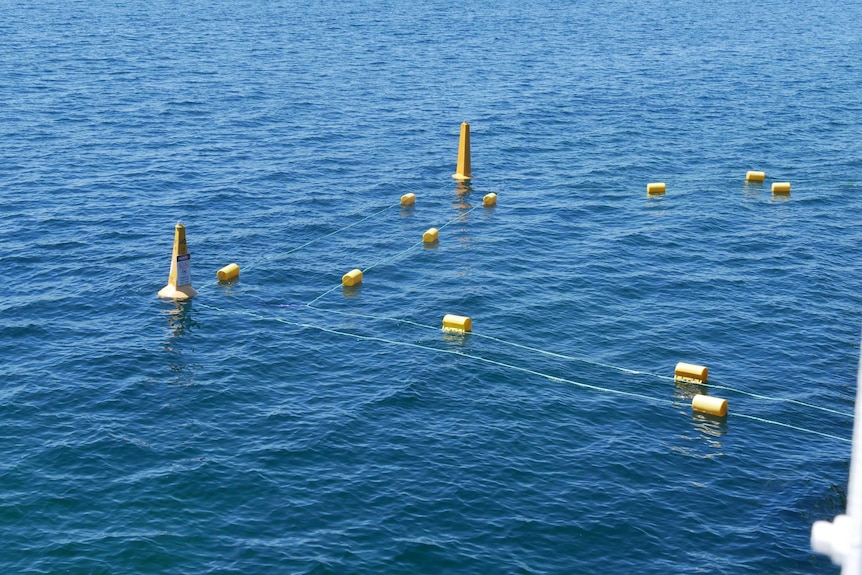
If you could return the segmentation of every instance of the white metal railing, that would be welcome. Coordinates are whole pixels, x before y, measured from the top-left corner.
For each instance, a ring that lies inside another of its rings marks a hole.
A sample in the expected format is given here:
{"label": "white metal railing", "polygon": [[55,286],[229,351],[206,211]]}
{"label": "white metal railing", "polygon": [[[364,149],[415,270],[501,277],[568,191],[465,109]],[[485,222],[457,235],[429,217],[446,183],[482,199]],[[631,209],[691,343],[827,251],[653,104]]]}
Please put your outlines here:
{"label": "white metal railing", "polygon": [[862,345],[860,345],[860,361],[857,373],[857,386],[848,488],[846,513],[835,517],[833,521],[818,521],[813,524],[811,532],[811,546],[814,551],[829,556],[835,564],[841,566],[841,575],[862,575]]}

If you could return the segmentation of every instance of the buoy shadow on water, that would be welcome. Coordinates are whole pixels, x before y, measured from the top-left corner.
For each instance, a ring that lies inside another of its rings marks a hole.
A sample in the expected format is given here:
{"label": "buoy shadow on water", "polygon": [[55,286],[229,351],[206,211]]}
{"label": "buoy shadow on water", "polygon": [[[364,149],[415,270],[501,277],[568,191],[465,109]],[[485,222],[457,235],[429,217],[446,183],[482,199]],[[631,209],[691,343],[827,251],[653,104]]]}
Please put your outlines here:
{"label": "buoy shadow on water", "polygon": [[680,399],[683,399],[687,403],[691,401],[695,396],[700,394],[704,395],[708,393],[708,387],[706,384],[694,382],[678,380],[675,380],[675,385],[680,394]]}
{"label": "buoy shadow on water", "polygon": [[343,297],[351,299],[355,299],[360,297],[362,288],[361,284],[351,286],[342,286],[342,293]]}
{"label": "buoy shadow on water", "polygon": [[729,429],[727,422],[727,417],[722,417],[699,413],[692,413],[692,421],[694,429],[702,435],[711,440],[726,435]]}
{"label": "buoy shadow on water", "polygon": [[171,337],[179,337],[201,326],[194,318],[192,307],[193,300],[190,298],[172,299],[173,306],[164,312],[168,324],[172,332]]}
{"label": "buoy shadow on water", "polygon": [[470,341],[470,332],[448,332],[444,331],[442,339],[444,343],[462,346],[466,344]]}

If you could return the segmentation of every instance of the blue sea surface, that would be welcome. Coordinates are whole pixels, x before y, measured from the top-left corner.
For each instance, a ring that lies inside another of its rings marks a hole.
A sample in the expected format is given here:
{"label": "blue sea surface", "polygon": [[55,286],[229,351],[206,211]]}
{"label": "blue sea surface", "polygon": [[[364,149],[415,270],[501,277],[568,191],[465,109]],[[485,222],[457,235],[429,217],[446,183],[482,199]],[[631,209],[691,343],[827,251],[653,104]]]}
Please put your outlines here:
{"label": "blue sea surface", "polygon": [[[837,573],[839,569],[809,548],[810,525],[845,511],[862,312],[862,98],[862,3],[819,0],[583,2],[230,1],[0,2],[0,264],[6,276],[0,302],[0,573],[318,574]],[[185,224],[197,297],[184,301],[162,300],[177,221]],[[461,122],[471,125],[472,180],[454,181]],[[692,413],[695,392],[725,398],[730,412],[722,419]],[[672,382],[678,361],[709,367],[706,386]],[[440,330],[448,313],[471,317],[472,332],[461,335]],[[234,261],[242,268],[239,280],[219,283],[215,271]],[[361,286],[343,289],[340,277],[354,268],[365,272]],[[647,197],[649,182],[666,182],[667,194]],[[772,195],[773,182],[792,182],[791,195]],[[422,232],[438,227],[439,244],[422,244]],[[765,183],[745,183],[748,170],[766,171]],[[398,198],[411,191],[417,204],[402,208]],[[497,207],[483,207],[483,195],[497,193]]]}

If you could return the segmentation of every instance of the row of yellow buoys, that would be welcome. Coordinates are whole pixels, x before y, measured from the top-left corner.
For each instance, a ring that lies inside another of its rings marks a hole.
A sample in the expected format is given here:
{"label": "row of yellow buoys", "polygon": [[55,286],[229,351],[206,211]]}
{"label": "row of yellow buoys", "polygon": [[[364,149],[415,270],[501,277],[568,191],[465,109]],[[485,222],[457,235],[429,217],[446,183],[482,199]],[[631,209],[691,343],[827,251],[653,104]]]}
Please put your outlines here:
{"label": "row of yellow buoys", "polygon": [[[666,182],[653,182],[647,184],[647,196],[662,195],[666,193]],[[789,195],[791,190],[791,186],[790,182],[773,182],[771,188],[773,195]],[[748,183],[763,183],[767,177],[764,171],[747,171],[745,181]]]}
{"label": "row of yellow buoys", "polygon": [[[161,297],[172,299],[181,299],[190,298],[198,293],[191,285],[190,262],[184,225],[180,222],[176,225],[170,272],[167,285],[157,293]],[[469,124],[464,122],[461,126],[457,167],[453,178],[461,180],[471,179]],[[702,394],[696,394],[691,402],[693,411],[714,416],[723,417],[727,415],[727,400]],[[709,374],[706,367],[680,362],[675,368],[674,381],[704,385]],[[463,335],[472,331],[472,321],[470,317],[452,314],[445,314],[442,321],[442,330],[446,333]],[[239,264],[232,263],[216,271],[218,281],[229,281],[238,277],[240,272]],[[353,269],[342,276],[343,287],[354,287],[362,284],[363,272],[359,269]],[[647,184],[647,195],[657,195],[666,193],[666,183],[656,182]],[[439,242],[439,230],[432,227],[423,233],[422,242],[426,244]],[[400,197],[400,206],[411,207],[416,203],[416,194],[408,193]],[[765,179],[765,173],[749,171],[746,176],[746,181],[762,183]],[[483,206],[487,208],[496,206],[497,196],[494,192],[483,196]],[[790,194],[790,183],[773,183],[772,192]]]}
{"label": "row of yellow buoys", "polygon": [[[362,283],[363,277],[362,271],[358,269],[353,269],[342,276],[342,285],[345,287],[354,287]],[[439,231],[435,226],[425,231],[422,236],[422,240],[423,244],[434,244],[439,242]],[[408,193],[401,196],[400,203],[401,207],[412,207],[416,202],[416,195],[413,193]],[[483,198],[483,207],[492,207],[496,206],[497,200],[497,193],[488,193]]]}
{"label": "row of yellow buoys", "polygon": [[[714,416],[723,417],[727,415],[727,400],[703,394],[696,394],[692,400],[692,410]],[[708,376],[708,367],[683,362],[679,362],[675,367],[674,380],[678,382],[693,383],[701,385],[706,383]]]}

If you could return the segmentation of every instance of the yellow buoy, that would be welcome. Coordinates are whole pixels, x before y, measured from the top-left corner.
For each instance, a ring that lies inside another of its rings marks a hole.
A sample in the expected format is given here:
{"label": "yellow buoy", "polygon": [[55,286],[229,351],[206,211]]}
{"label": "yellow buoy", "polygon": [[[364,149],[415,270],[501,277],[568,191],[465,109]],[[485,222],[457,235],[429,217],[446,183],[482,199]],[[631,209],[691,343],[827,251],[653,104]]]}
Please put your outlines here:
{"label": "yellow buoy", "polygon": [[401,196],[400,202],[401,206],[410,206],[416,203],[416,197],[414,193],[408,193]]}
{"label": "yellow buoy", "polygon": [[349,272],[343,275],[342,280],[342,285],[345,287],[352,287],[360,284],[363,278],[363,274],[361,270],[357,269],[354,269]]}
{"label": "yellow buoy", "polygon": [[198,293],[192,286],[190,271],[190,256],[187,246],[185,228],[182,222],[177,222],[175,229],[175,237],[173,246],[171,263],[167,285],[158,292],[158,296],[164,298],[183,299],[192,297]]}
{"label": "yellow buoy", "polygon": [[434,228],[430,228],[425,232],[423,234],[423,243],[433,243],[438,241],[439,237],[439,233],[438,229]]}
{"label": "yellow buoy", "polygon": [[464,180],[471,179],[470,140],[470,131],[468,122],[463,122],[461,126],[458,156],[456,168],[456,172],[452,177],[458,180]]}
{"label": "yellow buoy", "polygon": [[700,394],[696,394],[692,400],[692,407],[693,411],[721,417],[725,417],[727,414],[727,401],[724,399]]}
{"label": "yellow buoy", "polygon": [[652,183],[647,183],[647,195],[656,195],[665,194],[666,190],[666,184],[663,182],[656,182]]}
{"label": "yellow buoy", "polygon": [[766,176],[765,172],[761,171],[748,171],[746,174],[746,181],[751,182],[762,182],[765,180]]}
{"label": "yellow buoy", "polygon": [[773,194],[790,194],[791,186],[790,182],[774,182],[771,189]]}
{"label": "yellow buoy", "polygon": [[674,378],[676,381],[680,381],[696,383],[702,383],[706,382],[708,375],[708,367],[681,362],[676,364]]}
{"label": "yellow buoy", "polygon": [[227,281],[234,278],[239,277],[240,269],[237,263],[232,263],[218,270],[216,275],[219,281]]}
{"label": "yellow buoy", "polygon": [[483,207],[492,207],[496,205],[497,199],[497,193],[487,193],[483,198]]}
{"label": "yellow buoy", "polygon": [[447,314],[443,316],[442,327],[442,331],[449,333],[463,333],[471,331],[472,323],[471,318],[464,316],[460,316],[452,314]]}

